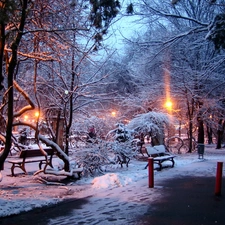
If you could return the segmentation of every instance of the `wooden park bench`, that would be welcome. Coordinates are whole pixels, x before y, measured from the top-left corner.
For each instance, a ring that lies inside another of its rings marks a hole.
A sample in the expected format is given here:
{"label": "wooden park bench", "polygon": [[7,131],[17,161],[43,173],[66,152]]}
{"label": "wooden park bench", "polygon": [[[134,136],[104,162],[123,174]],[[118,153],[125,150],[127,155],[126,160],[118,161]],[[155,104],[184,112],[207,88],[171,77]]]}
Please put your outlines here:
{"label": "wooden park bench", "polygon": [[40,171],[43,164],[47,164],[52,167],[53,167],[52,163],[52,159],[54,154],[54,150],[51,148],[44,148],[44,149],[47,154],[47,160],[46,162],[46,158],[42,153],[40,149],[27,149],[20,151],[18,158],[11,159],[7,160],[8,162],[12,164],[11,169],[12,176],[15,176],[14,169],[17,167],[21,169],[26,175],[27,173],[25,166],[28,162],[29,163],[39,162],[39,167]]}
{"label": "wooden park bench", "polygon": [[[153,147],[149,145],[145,145],[146,151],[146,155],[147,153],[148,157],[152,157],[154,162],[155,163],[159,165],[159,170],[163,169],[162,168],[162,163],[166,161],[170,161],[172,164],[172,166],[173,168],[175,163],[174,158],[175,156],[170,154],[170,153],[166,151],[166,149],[164,145],[160,145],[156,146]],[[148,163],[145,168],[145,170],[148,166]]]}

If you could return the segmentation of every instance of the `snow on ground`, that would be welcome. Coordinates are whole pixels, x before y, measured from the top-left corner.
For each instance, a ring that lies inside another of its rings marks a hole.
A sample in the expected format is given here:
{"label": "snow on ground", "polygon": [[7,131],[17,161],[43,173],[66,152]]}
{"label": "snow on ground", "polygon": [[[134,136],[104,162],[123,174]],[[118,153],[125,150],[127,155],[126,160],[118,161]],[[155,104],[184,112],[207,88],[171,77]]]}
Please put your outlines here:
{"label": "snow on ground", "polygon": [[[68,199],[91,197],[92,204],[87,207],[93,207],[90,212],[97,213],[97,204],[107,205],[107,201],[110,201],[110,205],[116,199],[121,202],[134,202],[139,205],[138,210],[140,210],[147,205],[147,202],[152,201],[160,196],[160,191],[159,181],[176,176],[196,175],[197,176],[215,176],[217,161],[224,161],[225,149],[220,150],[216,150],[214,146],[208,146],[205,150],[204,159],[199,159],[197,153],[177,155],[175,159],[175,168],[165,168],[161,171],[154,170],[155,187],[150,189],[148,186],[148,169],[144,169],[147,162],[142,160],[132,160],[128,168],[117,166],[106,168],[105,174],[97,177],[82,178],[77,181],[72,181],[62,184],[56,183],[47,185],[40,181],[46,175],[40,174],[35,176],[31,175],[37,170],[37,163],[31,163],[27,164],[28,175],[21,174],[19,169],[14,170],[19,174],[15,177],[11,177],[10,166],[7,162],[5,165],[5,170],[2,171],[3,179],[0,183],[0,217],[16,214],[45,206],[53,205]],[[135,209],[126,205],[131,214]],[[55,182],[63,177],[53,177]],[[171,162],[165,162],[164,165],[171,165]],[[146,194],[152,198],[146,200]],[[101,198],[104,199],[104,203],[100,200]],[[54,163],[57,164],[56,160]]]}

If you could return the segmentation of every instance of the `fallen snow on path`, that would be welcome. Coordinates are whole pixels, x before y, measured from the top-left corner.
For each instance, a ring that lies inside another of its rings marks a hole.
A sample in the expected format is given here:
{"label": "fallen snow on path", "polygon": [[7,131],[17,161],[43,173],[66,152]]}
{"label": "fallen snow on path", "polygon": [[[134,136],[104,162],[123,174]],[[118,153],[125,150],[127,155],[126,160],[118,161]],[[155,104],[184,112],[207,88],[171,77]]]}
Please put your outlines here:
{"label": "fallen snow on path", "polygon": [[[120,202],[127,202],[126,206],[131,212],[135,211],[134,205],[139,204],[143,207],[150,201],[154,200],[154,197],[159,195],[157,188],[153,189],[148,189],[148,169],[143,169],[146,165],[147,161],[140,161],[133,159],[127,168],[108,168],[104,174],[96,177],[82,178],[78,181],[71,181],[71,183],[58,185],[44,185],[39,178],[44,176],[42,175],[33,176],[32,174],[26,175],[21,174],[15,177],[10,177],[10,165],[6,163],[4,172],[2,170],[3,179],[0,185],[0,217],[3,217],[23,212],[32,210],[32,209],[59,203],[66,199],[79,198],[83,198],[89,196],[93,196],[90,200],[88,207],[94,207],[90,210],[95,210],[100,208],[107,204],[107,201],[114,206]],[[210,149],[206,149],[204,159],[198,159],[197,153],[178,155],[175,159],[175,167],[173,168],[168,167],[160,171],[155,170],[154,174],[156,186],[158,181],[176,176],[194,175],[210,176],[215,174],[216,164],[219,161],[224,161],[225,150]],[[31,171],[35,171],[34,167],[38,165],[32,163],[27,170]],[[152,198],[146,199],[145,194],[148,194]],[[96,206],[99,204],[104,204],[101,206]],[[170,161],[167,166],[171,165]],[[100,215],[96,211],[96,215]],[[140,204],[140,199],[142,200]]]}

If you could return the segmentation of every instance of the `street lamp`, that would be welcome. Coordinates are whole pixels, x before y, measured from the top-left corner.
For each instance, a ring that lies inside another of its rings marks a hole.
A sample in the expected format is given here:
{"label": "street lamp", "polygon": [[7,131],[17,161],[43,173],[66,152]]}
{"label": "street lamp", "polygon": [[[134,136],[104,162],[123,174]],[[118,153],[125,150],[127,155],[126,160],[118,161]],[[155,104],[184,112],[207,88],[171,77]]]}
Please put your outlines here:
{"label": "street lamp", "polygon": [[169,100],[167,100],[165,104],[165,106],[170,112],[172,109],[172,105],[173,105],[171,101]]}
{"label": "street lamp", "polygon": [[25,115],[24,117],[24,121],[27,121],[28,119],[28,115]]}
{"label": "street lamp", "polygon": [[116,116],[116,112],[114,111],[112,111],[111,114],[114,118]]}
{"label": "street lamp", "polygon": [[36,113],[35,111],[35,116],[36,118],[40,116],[38,115],[41,114],[37,111]]}

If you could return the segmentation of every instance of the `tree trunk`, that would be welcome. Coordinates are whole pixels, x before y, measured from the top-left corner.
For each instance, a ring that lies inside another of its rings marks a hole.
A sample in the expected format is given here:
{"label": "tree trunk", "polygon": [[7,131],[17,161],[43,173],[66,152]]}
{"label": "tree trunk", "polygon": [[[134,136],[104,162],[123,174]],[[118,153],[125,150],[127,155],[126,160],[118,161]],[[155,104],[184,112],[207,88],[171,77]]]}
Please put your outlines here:
{"label": "tree trunk", "polygon": [[[66,129],[65,134],[66,138],[65,143],[66,143],[65,148],[65,152],[68,156],[69,154],[69,139],[70,127],[66,127],[65,131]],[[68,166],[66,163],[65,165],[65,169],[64,167],[65,171],[69,171],[70,167],[69,169],[69,163]]]}
{"label": "tree trunk", "polygon": [[[75,53],[74,48],[72,52],[71,69],[71,75],[72,75],[70,91],[69,96],[69,113],[68,118],[69,116],[68,123],[66,123],[66,141],[65,152],[68,156],[69,154],[69,138],[70,130],[72,125],[73,115],[73,94],[75,82],[75,75],[76,77],[75,69],[76,71],[75,64]],[[75,41],[75,37],[74,35],[74,39]]]}
{"label": "tree trunk", "polygon": [[4,170],[4,163],[10,151],[11,145],[12,128],[13,122],[13,105],[14,107],[13,101],[14,97],[13,95],[14,93],[13,88],[14,72],[17,65],[17,55],[18,47],[20,43],[23,33],[25,23],[26,19],[27,7],[27,0],[23,0],[25,1],[22,1],[22,5],[20,23],[18,27],[18,32],[14,40],[11,45],[11,51],[12,49],[11,56],[9,62],[9,64],[5,66],[7,67],[8,65],[8,71],[7,69],[8,77],[8,108],[7,115],[6,136],[6,140],[5,147],[3,151],[2,155],[0,155],[0,170]]}
{"label": "tree trunk", "polygon": [[3,21],[1,24],[0,22],[0,90],[4,89],[3,88],[3,87],[2,83],[4,78],[3,77],[3,62],[4,54],[5,38],[5,26]]}
{"label": "tree trunk", "polygon": [[198,122],[198,143],[203,144],[204,144],[204,126],[203,121],[199,116],[197,120]]}
{"label": "tree trunk", "polygon": [[207,132],[208,144],[213,144],[212,133],[213,135],[212,131],[212,128],[208,126],[207,127]]}
{"label": "tree trunk", "polygon": [[193,145],[192,141],[193,137],[193,123],[191,119],[189,122],[189,148],[188,152],[191,153],[192,151]]}
{"label": "tree trunk", "polygon": [[216,149],[221,149],[222,147],[222,143],[223,129],[224,125],[222,124],[224,123],[222,119],[220,119],[218,124],[217,137],[217,144]]}

